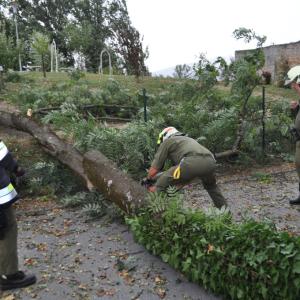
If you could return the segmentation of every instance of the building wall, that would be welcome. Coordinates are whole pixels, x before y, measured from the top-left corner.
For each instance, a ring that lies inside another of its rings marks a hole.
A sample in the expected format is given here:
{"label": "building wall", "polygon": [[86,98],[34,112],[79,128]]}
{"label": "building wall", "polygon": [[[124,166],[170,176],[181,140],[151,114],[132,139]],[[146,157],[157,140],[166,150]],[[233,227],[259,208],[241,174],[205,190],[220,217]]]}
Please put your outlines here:
{"label": "building wall", "polygon": [[[263,68],[264,71],[269,71],[272,75],[272,80],[276,80],[276,63],[281,59],[286,59],[290,68],[296,65],[300,65],[300,40],[298,42],[276,45],[265,47],[263,49],[265,56],[265,64]],[[254,51],[251,49],[247,50],[241,50],[235,51],[235,58],[236,60],[241,58],[252,51]]]}

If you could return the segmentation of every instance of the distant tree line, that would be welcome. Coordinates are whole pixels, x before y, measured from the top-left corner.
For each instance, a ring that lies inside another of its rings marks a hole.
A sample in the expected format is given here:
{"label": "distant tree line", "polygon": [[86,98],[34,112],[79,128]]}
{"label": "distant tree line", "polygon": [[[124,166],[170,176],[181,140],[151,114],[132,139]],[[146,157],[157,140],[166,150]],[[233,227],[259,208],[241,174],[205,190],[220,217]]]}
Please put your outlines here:
{"label": "distant tree line", "polygon": [[[49,42],[55,40],[57,49],[60,55],[60,59],[65,67],[74,66],[74,57],[78,55],[84,58],[85,66],[88,71],[96,72],[98,70],[100,54],[103,49],[107,49],[110,53],[114,72],[125,72],[136,76],[147,75],[148,71],[144,61],[148,56],[148,49],[143,49],[143,39],[138,30],[134,28],[130,20],[125,0],[41,0],[24,0],[14,1],[17,5],[17,18],[20,42],[18,49],[16,43],[16,34],[12,1],[0,0],[0,63],[6,67],[18,69],[18,60],[17,53],[21,52],[23,64],[35,60],[36,52],[32,46],[33,37],[38,33],[44,35]],[[104,55],[103,60],[103,68],[108,66],[108,57]],[[50,69],[49,57],[44,57],[44,62]]]}

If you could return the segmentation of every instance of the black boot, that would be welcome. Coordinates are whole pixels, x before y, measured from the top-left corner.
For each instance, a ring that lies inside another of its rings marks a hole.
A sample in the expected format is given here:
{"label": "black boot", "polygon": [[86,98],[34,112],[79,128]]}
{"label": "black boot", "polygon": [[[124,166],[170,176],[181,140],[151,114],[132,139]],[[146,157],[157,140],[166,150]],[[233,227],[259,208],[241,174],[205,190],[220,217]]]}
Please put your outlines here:
{"label": "black boot", "polygon": [[0,290],[5,291],[3,290],[7,290],[25,287],[33,284],[36,282],[36,278],[34,274],[26,275],[23,271],[19,271],[14,274],[10,275],[2,275],[0,278]]}
{"label": "black boot", "polygon": [[300,205],[300,182],[299,185],[299,195],[296,199],[292,200],[291,200],[288,202],[292,205]]}

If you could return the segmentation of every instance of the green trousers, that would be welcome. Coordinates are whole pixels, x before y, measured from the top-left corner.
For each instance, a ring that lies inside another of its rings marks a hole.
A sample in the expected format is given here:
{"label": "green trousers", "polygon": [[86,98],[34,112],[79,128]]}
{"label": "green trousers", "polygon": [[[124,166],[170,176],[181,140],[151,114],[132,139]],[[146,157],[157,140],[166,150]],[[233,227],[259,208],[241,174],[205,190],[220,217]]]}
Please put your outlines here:
{"label": "green trousers", "polygon": [[296,170],[298,175],[299,181],[300,183],[300,141],[297,141],[296,144],[295,158],[295,162]]}
{"label": "green trousers", "polygon": [[18,270],[18,265],[17,242],[17,225],[15,213],[14,209],[11,205],[9,208],[5,209],[5,213],[7,218],[8,225],[4,230],[4,238],[0,242],[0,275],[10,275],[16,273]]}
{"label": "green trousers", "polygon": [[213,201],[215,206],[219,208],[223,206],[227,206],[227,201],[223,196],[216,182],[215,172],[216,164],[214,158],[209,155],[204,155],[202,156],[195,156],[185,157],[180,166],[180,170],[181,170],[179,179],[174,179],[173,174],[178,166],[174,166],[169,169],[162,174],[158,179],[155,185],[158,192],[166,190],[168,186],[181,186],[187,184],[193,180],[197,178],[201,179],[204,187],[207,191]]}

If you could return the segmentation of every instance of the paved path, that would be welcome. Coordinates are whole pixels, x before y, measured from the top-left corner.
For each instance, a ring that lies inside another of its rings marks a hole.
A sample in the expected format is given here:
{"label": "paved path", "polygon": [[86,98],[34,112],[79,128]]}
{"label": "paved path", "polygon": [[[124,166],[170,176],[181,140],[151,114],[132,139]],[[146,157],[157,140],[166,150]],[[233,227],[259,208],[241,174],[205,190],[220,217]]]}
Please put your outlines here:
{"label": "paved path", "polygon": [[1,299],[10,296],[15,297],[7,299],[20,299],[24,300],[35,299],[51,300],[92,299],[118,299],[122,300],[133,299],[148,300],[165,299],[214,300],[221,299],[206,291],[196,284],[188,282],[184,276],[167,265],[159,258],[152,255],[141,246],[135,243],[131,234],[128,230],[127,226],[117,221],[110,222],[105,218],[95,221],[88,221],[79,211],[62,208],[53,202],[47,202],[43,205],[37,201],[24,199],[22,205],[17,208],[19,222],[19,256],[22,269],[36,273],[38,280],[37,285],[16,291],[12,294],[7,292],[3,294]]}

